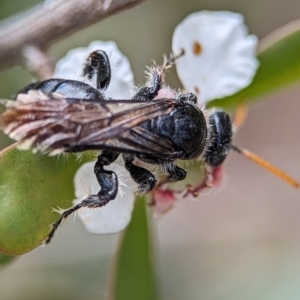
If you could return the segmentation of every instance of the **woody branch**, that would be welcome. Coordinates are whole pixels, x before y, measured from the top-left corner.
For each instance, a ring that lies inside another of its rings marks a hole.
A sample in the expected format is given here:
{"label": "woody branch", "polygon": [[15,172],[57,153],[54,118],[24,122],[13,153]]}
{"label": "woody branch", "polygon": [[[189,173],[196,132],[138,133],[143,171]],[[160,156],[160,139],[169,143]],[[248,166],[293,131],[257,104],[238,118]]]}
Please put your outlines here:
{"label": "woody branch", "polygon": [[0,22],[0,69],[4,69],[17,64],[26,63],[29,69],[39,75],[40,79],[51,76],[53,69],[53,64],[51,60],[47,55],[48,48],[56,42],[67,36],[123,10],[130,8],[146,0],[86,0],[82,1],[78,0],[52,0],[39,5],[23,13]]}

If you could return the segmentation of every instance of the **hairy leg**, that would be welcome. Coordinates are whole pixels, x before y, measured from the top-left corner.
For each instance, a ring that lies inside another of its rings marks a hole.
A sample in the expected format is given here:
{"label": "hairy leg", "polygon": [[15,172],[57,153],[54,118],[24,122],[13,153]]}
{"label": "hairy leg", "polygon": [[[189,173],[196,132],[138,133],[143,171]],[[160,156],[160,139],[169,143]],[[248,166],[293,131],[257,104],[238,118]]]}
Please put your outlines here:
{"label": "hairy leg", "polygon": [[138,188],[138,193],[143,194],[145,194],[151,191],[155,188],[157,181],[154,175],[150,172],[144,168],[140,167],[137,166],[133,164],[133,161],[135,157],[134,155],[124,154],[123,157],[125,164],[125,168],[129,171],[130,175],[135,182],[139,185]]}
{"label": "hairy leg", "polygon": [[94,172],[101,188],[97,195],[93,194],[89,195],[85,198],[78,204],[69,209],[64,211],[61,216],[53,225],[52,229],[49,234],[45,242],[47,244],[51,241],[57,229],[64,219],[82,207],[97,208],[104,206],[116,197],[118,190],[118,181],[117,176],[114,171],[105,170],[104,167],[109,165],[115,161],[119,155],[119,153],[104,151],[98,156],[97,162],[95,163]]}
{"label": "hairy leg", "polygon": [[107,52],[105,52],[101,50],[96,50],[98,51],[93,51],[88,57],[85,62],[82,74],[82,76],[86,77],[91,80],[96,74],[97,89],[101,90],[103,91],[107,89],[111,80],[111,69],[109,59],[106,53]]}
{"label": "hairy leg", "polygon": [[139,100],[142,101],[147,101],[152,100],[156,97],[157,97],[160,90],[162,89],[164,82],[165,71],[170,68],[174,64],[176,60],[184,54],[182,51],[181,53],[176,56],[171,55],[169,58],[165,57],[164,58],[164,62],[162,66],[160,67],[156,67],[156,66],[149,68],[147,73],[148,77],[148,79],[145,86],[141,87],[134,96],[133,99]]}

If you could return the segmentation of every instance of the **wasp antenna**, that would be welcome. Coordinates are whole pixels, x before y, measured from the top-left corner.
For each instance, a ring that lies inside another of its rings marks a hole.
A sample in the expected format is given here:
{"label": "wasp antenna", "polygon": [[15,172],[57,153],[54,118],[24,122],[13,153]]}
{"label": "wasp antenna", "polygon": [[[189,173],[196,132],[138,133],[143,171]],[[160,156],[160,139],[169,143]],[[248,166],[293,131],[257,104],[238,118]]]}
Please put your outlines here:
{"label": "wasp antenna", "polygon": [[250,151],[246,149],[242,149],[234,145],[231,145],[231,149],[243,155],[267,170],[280,178],[295,188],[299,188],[300,187],[300,183],[298,182],[290,176],[283,171],[273,165],[267,161]]}

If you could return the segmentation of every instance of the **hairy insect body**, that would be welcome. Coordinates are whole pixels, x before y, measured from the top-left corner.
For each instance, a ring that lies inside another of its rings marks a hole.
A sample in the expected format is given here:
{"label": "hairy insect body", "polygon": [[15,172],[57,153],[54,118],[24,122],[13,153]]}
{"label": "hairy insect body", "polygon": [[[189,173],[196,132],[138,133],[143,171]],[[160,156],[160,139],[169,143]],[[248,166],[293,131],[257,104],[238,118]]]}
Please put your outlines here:
{"label": "hairy insect body", "polygon": [[98,194],[89,195],[78,204],[63,213],[61,217],[55,224],[46,242],[49,242],[62,220],[81,207],[88,207],[93,208],[105,205],[116,197],[118,190],[118,178],[114,171],[106,170],[106,166],[111,165],[121,154],[125,167],[133,179],[138,185],[138,193],[144,194],[151,191],[156,187],[157,181],[156,176],[136,162],[136,159],[155,165],[160,165],[166,173],[166,180],[172,182],[182,180],[186,177],[186,171],[173,164],[178,159],[189,160],[200,156],[206,147],[207,137],[207,130],[206,121],[202,111],[196,106],[197,97],[192,93],[175,95],[171,98],[160,98],[159,93],[163,87],[164,71],[174,63],[174,59],[165,62],[163,67],[149,69],[149,76],[147,84],[139,89],[131,100],[113,100],[106,97],[104,93],[110,82],[111,74],[109,61],[105,52],[100,50],[92,53],[88,58],[83,70],[83,75],[91,79],[96,76],[97,88],[80,81],[59,79],[50,79],[42,82],[31,84],[20,91],[16,101],[11,102],[2,117],[3,131],[12,138],[18,140],[24,147],[57,154],[61,152],[79,152],[89,150],[101,150],[94,167],[94,172],[100,187]]}

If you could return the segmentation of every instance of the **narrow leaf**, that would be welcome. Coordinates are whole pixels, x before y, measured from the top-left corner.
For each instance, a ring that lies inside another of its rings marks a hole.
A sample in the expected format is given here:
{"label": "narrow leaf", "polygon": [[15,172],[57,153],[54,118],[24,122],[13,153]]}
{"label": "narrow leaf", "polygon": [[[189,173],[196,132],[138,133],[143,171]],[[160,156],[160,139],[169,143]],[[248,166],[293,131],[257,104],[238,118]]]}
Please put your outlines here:
{"label": "narrow leaf", "polygon": [[153,300],[157,299],[157,295],[153,265],[151,238],[147,217],[145,197],[142,197],[138,199],[137,198],[131,222],[125,232],[117,255],[112,284],[110,293],[111,297],[110,299],[119,300],[141,300]]}

